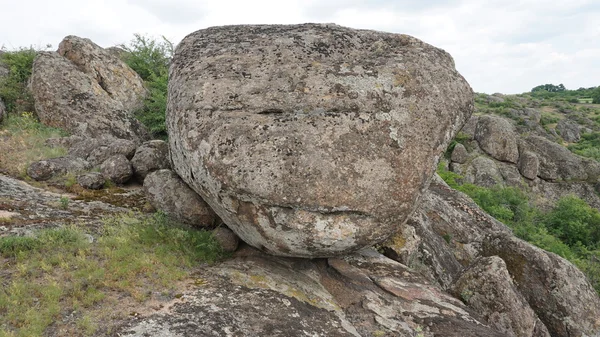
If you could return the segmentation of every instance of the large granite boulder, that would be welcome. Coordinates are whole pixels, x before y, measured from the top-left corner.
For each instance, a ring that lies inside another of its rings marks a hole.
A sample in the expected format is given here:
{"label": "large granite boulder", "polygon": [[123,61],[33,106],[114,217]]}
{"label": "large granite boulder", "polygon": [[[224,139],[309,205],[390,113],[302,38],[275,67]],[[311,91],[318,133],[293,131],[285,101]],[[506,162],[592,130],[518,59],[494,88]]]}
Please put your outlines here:
{"label": "large granite boulder", "polygon": [[134,111],[140,107],[146,94],[141,78],[131,69],[120,60],[91,41],[73,36],[68,36],[60,43],[58,52],[39,52],[34,62],[31,80],[31,89],[35,102],[35,108],[41,122],[47,125],[61,128],[80,136],[100,138],[116,138],[129,139],[140,143],[149,137],[147,130],[133,115]]}
{"label": "large granite boulder", "polygon": [[190,34],[178,45],[170,68],[169,97],[167,116],[169,143],[174,169],[245,242],[276,255],[311,257],[345,254],[385,240],[405,222],[436,169],[438,159],[453,137],[471,115],[473,108],[473,93],[466,81],[456,70],[451,56],[442,50],[406,35],[351,29],[331,24],[305,24],[285,26],[231,26],[210,28]]}
{"label": "large granite boulder", "polygon": [[575,122],[568,119],[563,119],[558,122],[555,129],[559,132],[561,137],[567,142],[572,143],[577,142],[581,139],[580,128],[579,123]]}
{"label": "large granite boulder", "polygon": [[495,116],[484,115],[479,117],[474,135],[480,146],[487,154],[500,161],[504,161],[513,163],[517,163],[519,157],[518,142],[519,137],[513,125],[507,120],[503,118]]}

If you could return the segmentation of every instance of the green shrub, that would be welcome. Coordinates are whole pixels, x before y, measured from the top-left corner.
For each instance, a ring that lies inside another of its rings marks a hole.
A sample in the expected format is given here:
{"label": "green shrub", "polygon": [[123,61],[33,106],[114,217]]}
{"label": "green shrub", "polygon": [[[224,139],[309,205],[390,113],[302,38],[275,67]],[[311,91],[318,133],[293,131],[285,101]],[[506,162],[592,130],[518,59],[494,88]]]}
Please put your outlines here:
{"label": "green shrub", "polygon": [[136,113],[136,117],[143,123],[156,138],[166,139],[167,135],[165,121],[165,117],[167,98],[168,70],[170,60],[173,54],[173,44],[162,36],[162,41],[154,40],[136,33],[134,38],[129,45],[121,45],[126,52],[122,56],[125,63],[129,65],[133,70],[137,72],[144,81],[149,92],[149,94],[144,103],[144,107]]}
{"label": "green shrub", "polygon": [[551,233],[567,244],[572,247],[581,244],[589,249],[597,248],[600,241],[600,212],[590,206],[584,201],[574,196],[567,196],[560,199],[555,208],[547,214],[545,221],[546,226]]}
{"label": "green shrub", "polygon": [[581,139],[578,143],[567,146],[573,153],[600,161],[600,132],[593,132],[591,133],[585,133],[581,135]]}
{"label": "green shrub", "polygon": [[0,62],[9,69],[9,74],[7,77],[0,79],[0,97],[5,104],[6,108],[9,113],[14,112],[34,111],[34,103],[33,98],[27,88],[27,83],[31,75],[33,62],[37,51],[31,47],[29,48],[22,48],[18,50],[5,52],[0,57]]}

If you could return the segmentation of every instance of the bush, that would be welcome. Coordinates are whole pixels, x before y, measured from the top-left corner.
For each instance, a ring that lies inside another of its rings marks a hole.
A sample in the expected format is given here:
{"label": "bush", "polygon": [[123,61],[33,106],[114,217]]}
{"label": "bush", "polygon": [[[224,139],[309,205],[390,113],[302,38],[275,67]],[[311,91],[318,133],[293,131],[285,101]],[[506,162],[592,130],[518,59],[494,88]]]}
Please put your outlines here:
{"label": "bush", "polygon": [[136,116],[149,130],[156,138],[166,139],[167,135],[165,121],[165,117],[167,98],[168,68],[173,52],[173,44],[162,36],[162,41],[157,41],[136,33],[134,38],[129,45],[120,46],[126,51],[123,55],[123,61],[139,74],[144,81],[149,91],[149,96],[145,99],[144,106],[140,111],[136,112]]}
{"label": "bush", "polygon": [[597,248],[600,241],[600,212],[590,206],[584,201],[574,196],[567,196],[560,199],[556,206],[546,217],[545,224],[549,231],[568,245],[572,247],[580,244],[589,249],[593,249]]}
{"label": "bush", "polygon": [[582,134],[581,139],[578,143],[567,146],[573,153],[600,161],[600,132],[593,132],[591,133],[586,133]]}
{"label": "bush", "polygon": [[36,49],[31,48],[24,48],[14,51],[5,52],[0,55],[0,62],[9,69],[9,75],[4,78],[0,78],[0,97],[5,104],[6,108],[9,113],[14,112],[19,112],[34,111],[34,103],[33,98],[27,88],[27,83],[31,75],[33,62],[37,53]]}

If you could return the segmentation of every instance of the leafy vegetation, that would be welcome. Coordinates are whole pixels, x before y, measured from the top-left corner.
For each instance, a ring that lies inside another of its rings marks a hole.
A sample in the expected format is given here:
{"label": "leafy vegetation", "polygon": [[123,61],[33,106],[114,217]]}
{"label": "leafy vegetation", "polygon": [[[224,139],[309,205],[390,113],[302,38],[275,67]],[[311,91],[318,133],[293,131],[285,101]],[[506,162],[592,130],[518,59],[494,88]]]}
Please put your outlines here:
{"label": "leafy vegetation", "polygon": [[556,85],[550,84],[545,84],[534,87],[529,94],[531,97],[557,101],[563,101],[573,103],[600,103],[600,87],[580,88],[576,90],[567,90],[563,84]]}
{"label": "leafy vegetation", "polygon": [[463,182],[463,177],[446,169],[441,163],[438,169],[438,173],[449,186],[466,194],[470,197],[486,212],[511,228],[516,236],[541,248],[559,255],[573,263],[584,272],[596,290],[600,295],[600,212],[590,206],[584,201],[574,196],[567,196],[562,198],[551,211],[545,213],[534,207],[524,192],[517,188],[496,186],[491,188],[486,188]]}
{"label": "leafy vegetation", "polygon": [[27,83],[31,75],[33,62],[37,52],[34,48],[24,48],[14,51],[8,51],[0,54],[0,63],[6,67],[9,72],[8,76],[0,79],[0,97],[5,104],[6,108],[9,113],[14,112],[19,112],[34,111],[34,106],[33,98],[27,88]]}
{"label": "leafy vegetation", "polygon": [[154,294],[172,294],[177,291],[177,282],[189,276],[192,269],[199,262],[212,263],[223,256],[222,251],[210,232],[189,229],[173,223],[163,214],[157,213],[148,218],[138,214],[124,215],[107,219],[101,233],[92,241],[82,228],[71,227],[39,231],[36,237],[10,237],[0,238],[0,255],[7,261],[3,269],[4,275],[10,275],[0,290],[0,336],[43,336],[51,325],[57,335],[92,335],[113,318],[122,318],[134,308],[124,304],[131,298],[131,306],[139,307]]}
{"label": "leafy vegetation", "polygon": [[163,37],[161,41],[154,40],[136,33],[134,38],[129,45],[121,46],[126,51],[121,58],[136,72],[137,72],[144,81],[149,91],[149,94],[144,103],[144,107],[136,113],[136,117],[149,129],[156,138],[166,139],[167,135],[165,121],[165,117],[167,98],[168,70],[169,64],[173,54],[173,44]]}
{"label": "leafy vegetation", "polygon": [[568,146],[569,150],[579,155],[586,157],[592,158],[600,162],[600,132],[593,132],[591,133],[585,133],[581,135],[581,140],[577,143]]}

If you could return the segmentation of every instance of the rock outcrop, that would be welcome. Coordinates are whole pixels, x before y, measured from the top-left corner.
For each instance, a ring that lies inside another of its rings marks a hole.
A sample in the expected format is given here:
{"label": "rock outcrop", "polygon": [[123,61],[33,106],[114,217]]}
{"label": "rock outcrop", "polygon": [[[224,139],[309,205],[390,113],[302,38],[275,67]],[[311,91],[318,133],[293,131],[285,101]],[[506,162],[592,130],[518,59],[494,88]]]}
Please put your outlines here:
{"label": "rock outcrop", "polygon": [[91,165],[86,161],[80,158],[67,156],[68,157],[61,157],[38,161],[31,164],[27,169],[28,176],[37,181],[45,181],[55,177],[64,175],[68,173],[77,173],[91,168]]}
{"label": "rock outcrop", "polygon": [[0,97],[0,123],[2,123],[4,119],[7,114],[6,108],[4,103]]}
{"label": "rock outcrop", "polygon": [[446,52],[406,35],[351,29],[329,24],[307,24],[286,26],[232,26],[211,28],[190,34],[177,46],[170,70],[167,123],[173,168],[245,242],[276,255],[312,257],[337,255],[354,251],[385,240],[405,222],[436,168],[438,158],[473,110],[473,91],[455,69],[453,60]]}
{"label": "rock outcrop", "polygon": [[133,115],[134,110],[139,107],[146,93],[141,78],[132,70],[116,57],[87,39],[68,35],[61,43],[57,52],[39,52],[34,62],[30,81],[32,94],[35,100],[35,108],[41,123],[64,129],[74,134],[86,137],[131,139],[139,144],[150,136],[145,128]]}
{"label": "rock outcrop", "polygon": [[[462,281],[472,279],[467,268],[478,268],[480,258],[496,256],[503,260],[515,288],[542,323],[535,323],[536,336],[544,336],[542,322],[552,336],[594,336],[600,333],[600,299],[581,271],[567,261],[556,255],[542,250],[513,236],[509,229],[481,210],[465,195],[449,188],[441,179],[436,179],[422,199],[421,205],[406,225],[413,227],[416,238],[412,235],[407,239],[420,242],[418,249],[414,249],[409,261],[404,259],[403,246],[386,245],[391,249],[397,250],[394,256],[404,263],[419,269],[443,289],[457,289]],[[496,326],[501,317],[505,327],[511,325],[513,332],[517,322],[521,331],[526,325],[528,332],[531,328],[531,319],[509,322],[506,308],[499,303],[513,302],[510,298],[517,295],[512,291],[495,294],[497,305],[493,306],[489,296],[486,305],[484,299],[479,299],[472,307],[488,318],[490,323]],[[488,287],[489,282],[508,282],[497,279],[493,281],[492,274],[484,280],[479,279],[480,286],[470,289],[474,294]],[[405,238],[396,236],[393,241],[402,242]],[[499,277],[499,273],[493,273],[494,277]]]}
{"label": "rock outcrop", "polygon": [[163,212],[181,222],[190,225],[198,227],[211,227],[215,224],[217,217],[210,207],[172,171],[167,169],[163,169],[152,172],[145,177],[144,184],[144,188],[148,200],[153,207]]}

